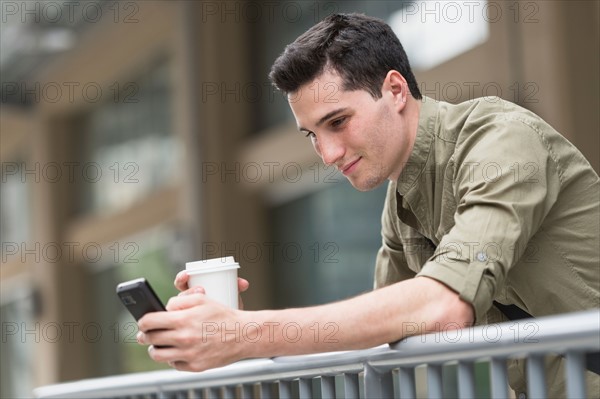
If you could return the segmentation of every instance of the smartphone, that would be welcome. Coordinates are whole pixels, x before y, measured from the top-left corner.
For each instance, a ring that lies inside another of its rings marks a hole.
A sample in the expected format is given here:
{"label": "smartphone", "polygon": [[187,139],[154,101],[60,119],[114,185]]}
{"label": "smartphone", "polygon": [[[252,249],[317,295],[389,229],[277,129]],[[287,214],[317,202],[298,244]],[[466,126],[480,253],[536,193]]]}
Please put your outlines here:
{"label": "smartphone", "polygon": [[149,312],[166,311],[166,309],[161,301],[145,278],[139,278],[137,279],[125,282],[119,284],[116,289],[117,294],[124,305],[132,315],[136,321],[140,319],[144,315]]}

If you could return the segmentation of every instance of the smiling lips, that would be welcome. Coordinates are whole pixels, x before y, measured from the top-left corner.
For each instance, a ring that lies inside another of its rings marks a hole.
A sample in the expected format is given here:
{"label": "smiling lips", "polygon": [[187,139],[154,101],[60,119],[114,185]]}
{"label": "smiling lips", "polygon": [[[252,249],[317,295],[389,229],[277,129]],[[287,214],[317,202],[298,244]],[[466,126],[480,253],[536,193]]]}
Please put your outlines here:
{"label": "smiling lips", "polygon": [[350,174],[355,169],[355,165],[363,158],[361,157],[359,157],[359,158],[354,161],[353,161],[345,166],[341,167],[340,169],[343,174],[346,175]]}

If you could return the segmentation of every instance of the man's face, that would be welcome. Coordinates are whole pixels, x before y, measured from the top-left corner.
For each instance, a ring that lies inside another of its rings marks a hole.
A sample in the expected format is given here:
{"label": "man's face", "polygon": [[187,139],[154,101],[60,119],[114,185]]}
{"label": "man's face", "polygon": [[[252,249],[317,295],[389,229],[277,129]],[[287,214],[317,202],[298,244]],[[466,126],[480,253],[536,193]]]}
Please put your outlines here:
{"label": "man's face", "polygon": [[335,165],[348,179],[355,188],[361,191],[373,190],[387,179],[397,180],[409,150],[403,122],[395,104],[397,100],[391,92],[383,91],[383,97],[376,100],[365,90],[346,91],[342,90],[342,81],[337,73],[326,71],[311,82],[300,87],[298,91],[288,95],[288,100],[298,126],[311,140],[316,151],[326,165]]}

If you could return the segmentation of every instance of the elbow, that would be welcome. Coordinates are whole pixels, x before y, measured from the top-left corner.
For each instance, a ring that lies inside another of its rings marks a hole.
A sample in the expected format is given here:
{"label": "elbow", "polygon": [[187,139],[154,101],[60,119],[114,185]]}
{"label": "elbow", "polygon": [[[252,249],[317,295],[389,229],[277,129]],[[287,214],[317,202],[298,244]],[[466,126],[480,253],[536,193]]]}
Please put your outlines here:
{"label": "elbow", "polygon": [[448,331],[446,330],[458,329],[472,326],[475,318],[474,306],[460,298],[459,294],[436,280],[431,280],[436,286],[432,293],[433,295],[428,303],[426,314],[430,314],[429,326],[425,332]]}
{"label": "elbow", "polygon": [[427,329],[422,333],[428,333],[453,330],[465,328],[472,326],[474,322],[473,309],[470,304],[461,300],[457,294],[457,301],[453,303],[445,302],[440,304],[436,311],[431,313],[431,318],[427,324]]}
{"label": "elbow", "polygon": [[438,322],[442,327],[443,330],[457,329],[469,327],[474,324],[475,314],[473,307],[471,304],[461,299],[458,294],[454,293],[455,298],[451,303],[447,303],[442,314],[438,316]]}

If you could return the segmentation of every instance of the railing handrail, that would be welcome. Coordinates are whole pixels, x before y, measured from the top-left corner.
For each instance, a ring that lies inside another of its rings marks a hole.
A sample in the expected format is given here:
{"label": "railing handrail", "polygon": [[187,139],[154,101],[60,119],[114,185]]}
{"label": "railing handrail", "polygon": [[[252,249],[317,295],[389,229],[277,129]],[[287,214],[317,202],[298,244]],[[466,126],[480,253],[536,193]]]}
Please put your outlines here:
{"label": "railing handrail", "polygon": [[65,398],[70,397],[85,398],[118,396],[187,389],[198,389],[216,386],[236,385],[241,383],[264,382],[345,373],[358,373],[368,366],[381,371],[385,371],[402,366],[412,366],[425,363],[433,364],[451,361],[473,361],[492,357],[507,358],[539,353],[591,352],[600,350],[600,308],[588,311],[480,326],[459,330],[449,330],[431,334],[411,337],[396,343],[363,350],[280,357],[269,359],[254,359],[241,361],[227,366],[198,373],[183,372],[168,370],[112,376],[46,386],[34,389],[34,395],[39,398]]}

